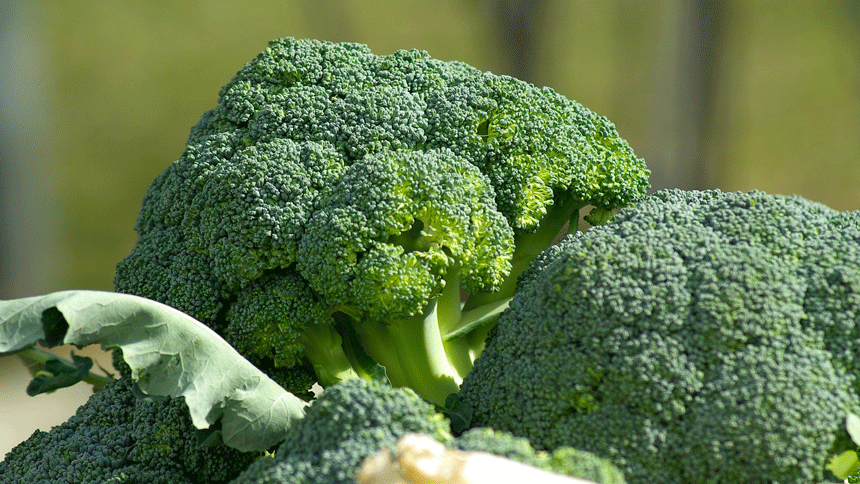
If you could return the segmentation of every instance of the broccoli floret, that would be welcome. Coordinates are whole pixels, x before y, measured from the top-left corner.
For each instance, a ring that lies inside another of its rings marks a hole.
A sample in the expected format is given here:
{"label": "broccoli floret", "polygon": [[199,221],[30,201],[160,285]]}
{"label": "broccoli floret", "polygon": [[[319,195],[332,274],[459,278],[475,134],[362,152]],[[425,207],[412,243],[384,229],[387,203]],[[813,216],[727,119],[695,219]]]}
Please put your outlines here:
{"label": "broccoli floret", "polygon": [[310,406],[305,417],[291,426],[286,437],[273,457],[263,458],[253,464],[235,480],[232,484],[314,484],[352,482],[362,460],[383,448],[393,446],[401,436],[411,433],[424,433],[444,442],[451,438],[448,423],[431,405],[409,389],[397,389],[379,382],[369,382],[363,379],[351,379],[328,387]]}
{"label": "broccoli floret", "polygon": [[475,451],[488,453],[546,470],[602,484],[622,484],[626,482],[622,473],[607,460],[588,452],[578,450],[568,447],[560,447],[550,453],[536,450],[531,445],[527,439],[505,432],[482,427],[469,430],[456,438],[448,446],[465,451]]}
{"label": "broccoli floret", "polygon": [[495,206],[492,188],[478,169],[446,150],[420,152],[409,151],[367,155],[362,162],[352,165],[321,199],[321,208],[312,215],[299,246],[298,272],[305,275],[308,284],[325,295],[326,303],[337,310],[334,318],[352,325],[363,350],[385,368],[393,384],[412,387],[437,404],[458,389],[461,372],[471,368],[472,358],[468,345],[446,343],[442,338],[460,319],[460,290],[498,288],[509,271],[514,235]]}
{"label": "broccoli floret", "polygon": [[474,410],[473,425],[495,427],[527,438],[539,449],[552,449],[564,445],[596,453],[619,466],[630,483],[759,482],[800,483],[819,482],[825,474],[825,461],[841,446],[846,413],[860,407],[860,357],[855,345],[860,333],[860,220],[855,213],[841,213],[803,198],[739,192],[665,190],[619,212],[608,224],[570,236],[539,259],[521,279],[522,287],[487,339],[487,346],[461,387],[460,401]]}
{"label": "broccoli floret", "polygon": [[457,387],[483,347],[483,336],[513,295],[517,277],[581,208],[592,204],[601,215],[646,194],[649,172],[609,121],[554,92],[508,77],[482,72],[463,63],[439,61],[416,49],[377,57],[365,45],[286,38],[274,41],[221,89],[218,104],[192,128],[184,153],[150,185],[137,221],[138,242],[117,268],[114,289],[167,303],[208,324],[274,378],[298,364],[311,365],[324,385],[367,373],[367,360],[385,367],[393,384],[409,387],[440,406]]}
{"label": "broccoli floret", "polygon": [[[331,323],[331,317],[301,277],[291,269],[280,271],[270,271],[250,283],[237,294],[227,313],[228,324],[226,337],[240,353],[278,382],[287,390],[299,396],[306,395],[313,384],[318,380],[323,384],[327,385],[356,375],[341,346],[342,340]],[[293,316],[291,320],[285,320],[284,314]]]}
{"label": "broccoli floret", "polygon": [[202,445],[182,400],[169,398],[157,401],[144,400],[134,397],[131,380],[123,378],[108,384],[103,390],[96,393],[66,422],[46,432],[37,430],[30,438],[13,448],[0,463],[0,482],[12,484],[71,483],[121,483],[162,484],[228,482],[259,456],[252,453],[242,453],[216,442]]}

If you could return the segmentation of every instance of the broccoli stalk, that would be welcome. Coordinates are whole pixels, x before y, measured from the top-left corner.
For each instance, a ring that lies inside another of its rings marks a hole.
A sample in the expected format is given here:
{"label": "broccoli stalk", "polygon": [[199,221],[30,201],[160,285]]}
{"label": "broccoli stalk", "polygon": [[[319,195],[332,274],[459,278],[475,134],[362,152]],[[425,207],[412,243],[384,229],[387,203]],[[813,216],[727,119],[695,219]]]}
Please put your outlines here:
{"label": "broccoli stalk", "polygon": [[408,386],[430,401],[441,405],[447,396],[458,391],[462,377],[451,359],[457,357],[448,353],[449,348],[443,341],[439,326],[437,304],[433,303],[427,306],[428,312],[407,319],[387,322],[368,321],[355,323],[361,345],[374,360],[385,366],[389,379],[398,386]]}
{"label": "broccoli stalk", "polygon": [[463,338],[446,341],[443,332],[446,326],[463,320],[460,299],[459,271],[456,267],[445,277],[445,286],[436,298],[432,299],[422,312],[409,318],[393,321],[361,321],[350,319],[351,324],[359,338],[361,345],[374,360],[385,366],[388,378],[393,382],[412,388],[426,399],[441,406],[448,395],[457,392],[463,377],[472,367],[478,352]]}
{"label": "broccoli stalk", "polygon": [[313,324],[308,326],[302,334],[299,341],[304,345],[304,354],[313,366],[316,375],[321,386],[327,386],[341,381],[359,377],[354,364],[343,350],[343,340],[334,327],[327,324]]}

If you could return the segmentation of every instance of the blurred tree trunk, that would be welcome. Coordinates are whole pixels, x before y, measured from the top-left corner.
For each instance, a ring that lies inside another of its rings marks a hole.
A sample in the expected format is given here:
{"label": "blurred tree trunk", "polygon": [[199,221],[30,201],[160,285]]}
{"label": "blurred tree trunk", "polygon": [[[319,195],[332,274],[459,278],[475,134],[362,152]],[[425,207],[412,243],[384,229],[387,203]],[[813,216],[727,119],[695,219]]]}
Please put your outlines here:
{"label": "blurred tree trunk", "polygon": [[545,2],[540,0],[491,0],[491,9],[496,21],[499,40],[499,50],[501,55],[498,60],[501,66],[499,73],[509,75],[528,82],[536,82],[538,30],[541,15]]}
{"label": "blurred tree trunk", "polygon": [[[713,0],[697,0],[693,1],[674,0],[663,3],[662,24],[659,34],[657,63],[654,76],[649,137],[657,151],[655,158],[648,161],[653,173],[652,184],[655,188],[674,187],[689,189],[710,188],[707,159],[720,159],[719,153],[712,153],[717,147],[708,145],[714,134],[714,118],[720,58],[726,35],[726,23],[730,21],[731,2],[720,2]],[[715,146],[721,141],[714,140]]]}
{"label": "blurred tree trunk", "polygon": [[44,38],[38,30],[40,24],[34,19],[35,8],[28,2],[0,2],[0,298],[22,297],[48,291],[61,273],[56,260],[56,237],[52,237],[50,218],[52,205],[49,167],[45,160],[51,148],[52,140],[49,130],[51,116],[44,104],[46,85],[50,78],[40,43]]}

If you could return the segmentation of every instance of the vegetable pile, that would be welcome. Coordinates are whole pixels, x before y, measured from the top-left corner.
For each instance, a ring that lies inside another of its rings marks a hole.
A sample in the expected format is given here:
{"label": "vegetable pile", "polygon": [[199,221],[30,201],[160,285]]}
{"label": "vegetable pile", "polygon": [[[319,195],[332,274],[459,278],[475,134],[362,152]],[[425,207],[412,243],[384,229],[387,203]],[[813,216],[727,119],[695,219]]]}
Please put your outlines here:
{"label": "vegetable pile", "polygon": [[[138,244],[117,266],[114,294],[74,291],[0,303],[0,353],[32,358],[37,344],[98,344],[113,350],[120,380],[108,384],[65,425],[32,436],[0,462],[1,482],[225,482],[248,483],[353,482],[361,462],[412,433],[423,433],[451,448],[487,452],[562,474],[603,483],[771,482],[810,483],[857,470],[827,465],[832,455],[856,449],[843,425],[848,415],[860,411],[860,356],[853,344],[860,335],[860,212],[840,213],[805,199],[764,194],[668,190],[647,195],[649,171],[608,120],[551,90],[411,50],[377,57],[366,46],[287,38],[274,41],[221,90],[217,105],[192,128],[185,151],[150,185],[137,221]],[[34,387],[47,391],[93,376],[79,361],[45,366]],[[591,230],[576,232],[579,212],[586,208]],[[148,417],[154,410],[177,416],[162,423]],[[230,456],[230,465],[215,465],[213,456]]]}

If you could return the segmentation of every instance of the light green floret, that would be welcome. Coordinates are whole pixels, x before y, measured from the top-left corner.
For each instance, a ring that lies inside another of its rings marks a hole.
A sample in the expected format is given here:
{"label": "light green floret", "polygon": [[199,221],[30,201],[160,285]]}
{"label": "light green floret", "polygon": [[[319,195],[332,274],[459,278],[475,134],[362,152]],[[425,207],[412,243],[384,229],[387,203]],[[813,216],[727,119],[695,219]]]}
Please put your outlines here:
{"label": "light green floret", "polygon": [[448,394],[456,392],[463,373],[471,367],[473,355],[465,341],[445,342],[442,335],[456,330],[463,320],[460,308],[460,287],[470,292],[496,290],[509,273],[514,235],[495,206],[493,188],[478,169],[447,150],[421,152],[397,151],[367,156],[361,163],[352,165],[321,198],[323,207],[312,216],[299,248],[298,269],[336,312],[335,317],[352,325],[363,348],[375,361],[385,366],[393,384],[413,388],[440,405]]}

